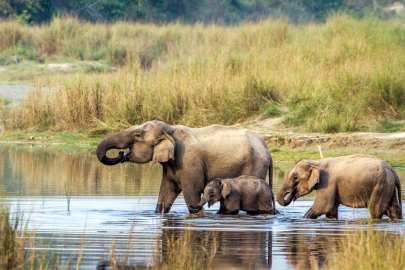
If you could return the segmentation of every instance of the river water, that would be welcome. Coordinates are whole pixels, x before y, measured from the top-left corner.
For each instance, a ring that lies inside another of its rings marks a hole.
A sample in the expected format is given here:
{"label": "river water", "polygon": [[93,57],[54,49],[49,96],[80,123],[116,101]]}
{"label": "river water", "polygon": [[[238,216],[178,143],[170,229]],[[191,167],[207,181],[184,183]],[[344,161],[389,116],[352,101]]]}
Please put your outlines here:
{"label": "river water", "polygon": [[[112,258],[122,264],[142,269],[151,265],[157,255],[164,260],[184,249],[194,250],[211,256],[213,269],[318,269],[324,265],[327,250],[337,245],[337,241],[348,232],[358,230],[360,222],[369,217],[367,209],[353,209],[341,206],[338,221],[328,220],[324,217],[314,220],[307,220],[302,218],[313,202],[315,194],[310,194],[287,207],[277,206],[282,215],[272,216],[249,216],[242,212],[236,216],[220,216],[215,214],[218,209],[218,204],[206,209],[204,214],[196,215],[189,215],[182,195],[177,199],[169,214],[155,214],[154,210],[156,206],[161,176],[161,167],[157,164],[140,165],[127,163],[110,167],[102,165],[95,156],[95,147],[89,148],[58,146],[44,146],[24,144],[8,144],[0,143],[0,190],[14,212],[23,213],[25,221],[29,220],[27,230],[35,233],[35,249],[56,251],[71,268],[76,268],[77,260],[80,260],[80,269],[109,269]],[[274,187],[275,194],[284,182],[288,172],[295,164],[275,162]],[[404,221],[394,222],[385,219],[372,225],[377,229],[399,234],[404,230]],[[405,185],[405,170],[396,167],[404,189]],[[173,241],[186,244],[176,246],[177,250],[173,250]]]}

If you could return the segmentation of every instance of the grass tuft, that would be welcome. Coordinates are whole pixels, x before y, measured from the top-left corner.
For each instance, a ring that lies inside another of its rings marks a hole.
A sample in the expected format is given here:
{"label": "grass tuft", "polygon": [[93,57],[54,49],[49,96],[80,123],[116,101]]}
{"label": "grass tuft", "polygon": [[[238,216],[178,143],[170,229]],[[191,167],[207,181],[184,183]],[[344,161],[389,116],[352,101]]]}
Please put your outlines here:
{"label": "grass tuft", "polygon": [[372,225],[367,228],[363,228],[344,237],[340,242],[339,248],[330,255],[327,269],[357,269],[361,270],[372,269],[379,269],[383,270],[394,269],[404,269],[403,263],[405,259],[405,243],[402,235],[400,235],[384,231],[373,230]]}

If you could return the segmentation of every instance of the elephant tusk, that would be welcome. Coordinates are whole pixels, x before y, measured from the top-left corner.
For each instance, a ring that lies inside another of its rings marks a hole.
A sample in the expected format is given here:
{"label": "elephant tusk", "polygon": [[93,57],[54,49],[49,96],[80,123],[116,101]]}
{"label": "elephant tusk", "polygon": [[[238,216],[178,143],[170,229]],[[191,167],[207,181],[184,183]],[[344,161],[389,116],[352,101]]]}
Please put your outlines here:
{"label": "elephant tusk", "polygon": [[128,149],[128,152],[124,154],[124,155],[120,163],[122,164],[123,163],[126,161],[127,161],[126,158],[131,152],[131,149]]}
{"label": "elephant tusk", "polygon": [[131,149],[128,149],[128,152],[124,154],[124,157],[128,155],[129,153],[130,155]]}

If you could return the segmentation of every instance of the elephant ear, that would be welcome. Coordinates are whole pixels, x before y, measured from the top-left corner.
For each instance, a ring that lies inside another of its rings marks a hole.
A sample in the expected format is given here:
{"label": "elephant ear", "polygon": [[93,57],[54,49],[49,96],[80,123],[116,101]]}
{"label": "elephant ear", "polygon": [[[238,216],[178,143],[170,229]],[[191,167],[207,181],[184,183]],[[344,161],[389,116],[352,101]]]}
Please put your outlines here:
{"label": "elephant ear", "polygon": [[168,134],[164,132],[163,133],[156,141],[154,146],[154,150],[152,160],[154,162],[166,162],[170,159],[175,159],[174,157],[175,143],[174,139]]}
{"label": "elephant ear", "polygon": [[309,171],[308,186],[309,190],[311,190],[318,182],[319,184],[319,168],[316,166],[310,165],[309,167]]}
{"label": "elephant ear", "polygon": [[232,191],[230,185],[227,183],[221,180],[222,191],[221,192],[221,196],[225,199],[231,192]]}

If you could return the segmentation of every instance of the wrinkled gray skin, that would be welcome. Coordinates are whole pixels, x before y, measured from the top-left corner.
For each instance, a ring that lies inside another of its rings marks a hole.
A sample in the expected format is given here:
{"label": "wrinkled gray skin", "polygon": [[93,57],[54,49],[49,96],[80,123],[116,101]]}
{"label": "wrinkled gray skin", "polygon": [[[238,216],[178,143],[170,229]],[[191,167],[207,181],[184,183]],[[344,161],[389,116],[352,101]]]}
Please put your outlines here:
{"label": "wrinkled gray skin", "polygon": [[272,190],[268,184],[263,180],[254,176],[248,176],[244,175],[236,178],[230,179],[213,178],[204,189],[203,197],[198,205],[190,205],[188,206],[194,209],[201,210],[207,202],[209,207],[220,200],[220,208],[217,214],[233,215],[238,214],[239,210],[245,211],[249,214],[253,215],[258,214],[276,214],[278,213],[275,207],[275,200]]}
{"label": "wrinkled gray skin", "polygon": [[[329,218],[338,219],[338,208],[340,204],[350,207],[357,208],[368,208],[373,219],[380,219],[386,214],[389,218],[402,219],[401,187],[398,176],[391,166],[384,161],[373,156],[367,155],[351,155],[334,158],[327,158],[320,160],[300,160],[289,174],[286,181],[277,194],[277,200],[280,205],[285,206],[289,205],[293,199],[294,200],[316,190],[316,198],[314,204],[304,217],[314,219],[324,214]],[[284,198],[289,194],[288,199]]]}
{"label": "wrinkled gray skin", "polygon": [[[151,161],[158,162],[163,166],[163,173],[157,206],[155,212],[160,213],[167,213],[178,195],[182,190],[187,205],[194,205],[199,203],[205,186],[211,177],[231,178],[243,175],[253,175],[265,180],[268,169],[271,186],[273,170],[272,160],[266,144],[261,136],[255,132],[245,129],[234,127],[214,125],[201,128],[190,128],[183,126],[172,126],[157,120],[153,120],[138,126],[131,127],[100,142],[97,148],[97,157],[104,165],[114,165],[122,162],[147,163]],[[125,154],[122,150],[116,158],[109,158],[105,155],[109,149],[127,149],[131,150]],[[189,208],[190,213],[198,212],[194,209]]]}

